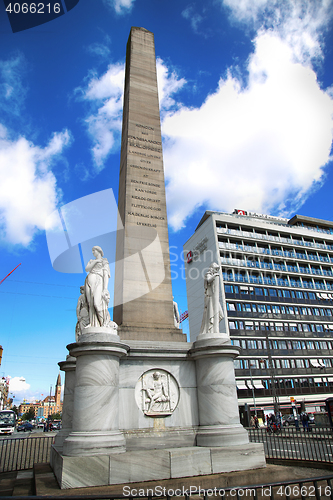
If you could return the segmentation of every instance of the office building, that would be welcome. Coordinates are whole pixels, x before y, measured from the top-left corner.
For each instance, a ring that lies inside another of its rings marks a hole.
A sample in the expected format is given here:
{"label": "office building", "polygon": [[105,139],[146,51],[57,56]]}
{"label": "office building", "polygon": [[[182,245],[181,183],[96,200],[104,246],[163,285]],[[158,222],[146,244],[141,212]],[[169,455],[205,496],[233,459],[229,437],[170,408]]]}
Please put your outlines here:
{"label": "office building", "polygon": [[220,291],[225,318],[220,324],[220,331],[229,330],[232,343],[242,348],[240,355],[235,361],[235,370],[241,416],[248,406],[253,414],[254,406],[261,417],[279,407],[283,413],[291,413],[291,404],[294,398],[298,411],[305,409],[310,412],[320,411],[326,398],[333,397],[333,222],[297,215],[289,219],[236,210],[231,214],[206,211],[195,232],[184,246],[190,331],[191,342],[195,340],[200,330],[203,308],[204,291],[203,278],[208,267],[214,261],[220,264],[223,284]]}

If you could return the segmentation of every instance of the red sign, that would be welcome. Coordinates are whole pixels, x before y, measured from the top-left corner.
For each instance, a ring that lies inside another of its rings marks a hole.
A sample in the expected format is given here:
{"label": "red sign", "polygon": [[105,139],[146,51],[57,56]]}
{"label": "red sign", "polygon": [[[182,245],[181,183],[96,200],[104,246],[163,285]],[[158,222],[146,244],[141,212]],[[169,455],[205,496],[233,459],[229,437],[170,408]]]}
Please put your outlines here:
{"label": "red sign", "polygon": [[240,210],[236,209],[236,213],[239,215],[247,215],[247,212],[243,210]]}
{"label": "red sign", "polygon": [[187,263],[193,262],[192,261],[192,251],[189,251],[187,254]]}

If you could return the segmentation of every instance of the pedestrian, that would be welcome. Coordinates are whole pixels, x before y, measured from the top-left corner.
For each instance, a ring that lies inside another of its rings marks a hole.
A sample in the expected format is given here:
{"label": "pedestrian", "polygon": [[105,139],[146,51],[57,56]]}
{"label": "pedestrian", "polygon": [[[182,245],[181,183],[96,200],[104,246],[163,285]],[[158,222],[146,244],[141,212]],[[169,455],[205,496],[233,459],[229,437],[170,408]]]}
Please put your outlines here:
{"label": "pedestrian", "polygon": [[309,432],[309,417],[307,413],[306,412],[302,412],[301,416],[301,420],[303,425],[304,432]]}
{"label": "pedestrian", "polygon": [[259,427],[259,421],[257,416],[254,416],[254,418],[255,428],[258,429]]}
{"label": "pedestrian", "polygon": [[250,426],[254,428],[255,426],[255,420],[253,416],[251,416],[250,422]]}

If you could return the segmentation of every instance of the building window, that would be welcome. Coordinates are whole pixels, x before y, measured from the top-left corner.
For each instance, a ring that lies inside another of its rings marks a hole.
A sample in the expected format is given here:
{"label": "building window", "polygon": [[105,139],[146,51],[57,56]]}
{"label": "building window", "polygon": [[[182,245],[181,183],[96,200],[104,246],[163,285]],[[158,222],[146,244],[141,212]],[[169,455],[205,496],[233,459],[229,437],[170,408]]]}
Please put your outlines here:
{"label": "building window", "polygon": [[258,304],[257,307],[259,313],[266,313],[266,306],[263,304]]}

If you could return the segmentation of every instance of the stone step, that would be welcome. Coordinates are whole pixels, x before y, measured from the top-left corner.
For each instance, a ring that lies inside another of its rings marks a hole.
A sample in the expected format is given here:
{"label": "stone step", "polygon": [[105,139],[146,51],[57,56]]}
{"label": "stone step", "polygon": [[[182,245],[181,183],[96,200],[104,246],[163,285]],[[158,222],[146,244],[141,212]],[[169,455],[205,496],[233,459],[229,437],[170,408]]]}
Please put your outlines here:
{"label": "stone step", "polygon": [[0,476],[0,497],[15,497],[30,496],[35,494],[34,478],[33,469],[18,471],[3,473]]}
{"label": "stone step", "polygon": [[49,463],[44,464],[34,464],[34,485],[35,491],[37,496],[52,495],[56,495],[61,492],[60,488],[55,477],[52,469]]}

